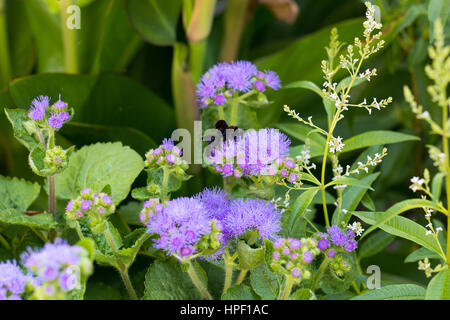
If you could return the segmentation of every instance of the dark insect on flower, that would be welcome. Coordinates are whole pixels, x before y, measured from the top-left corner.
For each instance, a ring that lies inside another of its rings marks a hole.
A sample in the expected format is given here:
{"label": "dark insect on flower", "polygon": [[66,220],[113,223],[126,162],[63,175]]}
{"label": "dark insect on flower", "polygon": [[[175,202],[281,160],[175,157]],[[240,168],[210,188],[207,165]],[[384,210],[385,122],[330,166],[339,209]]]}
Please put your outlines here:
{"label": "dark insect on flower", "polygon": [[[231,137],[226,134],[231,132],[228,130],[233,130],[232,132],[232,136],[236,142],[237,137],[238,137],[242,136],[242,131],[239,127],[235,126],[228,126],[228,125],[225,120],[220,120],[216,122],[215,127],[216,129],[220,131],[225,141]],[[212,137],[211,142],[215,141],[214,140],[214,137]]]}

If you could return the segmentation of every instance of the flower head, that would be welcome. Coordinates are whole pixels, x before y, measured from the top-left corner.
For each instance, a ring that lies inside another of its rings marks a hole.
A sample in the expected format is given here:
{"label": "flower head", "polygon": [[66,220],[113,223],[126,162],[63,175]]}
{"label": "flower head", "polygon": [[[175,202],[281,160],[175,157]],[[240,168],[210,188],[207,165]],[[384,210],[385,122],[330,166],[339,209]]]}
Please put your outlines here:
{"label": "flower head", "polygon": [[27,277],[17,265],[16,261],[14,260],[0,263],[0,300],[22,300],[21,295],[24,292],[27,281]]}

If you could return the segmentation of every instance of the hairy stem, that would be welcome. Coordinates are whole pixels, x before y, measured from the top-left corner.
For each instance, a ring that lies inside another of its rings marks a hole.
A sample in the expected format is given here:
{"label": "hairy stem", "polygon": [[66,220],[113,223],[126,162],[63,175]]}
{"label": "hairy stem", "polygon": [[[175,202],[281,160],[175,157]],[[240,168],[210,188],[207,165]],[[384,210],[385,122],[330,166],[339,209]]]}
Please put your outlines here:
{"label": "hairy stem", "polygon": [[188,263],[188,269],[187,271],[192,281],[197,288],[200,292],[204,299],[208,300],[212,300],[213,299],[208,290],[203,284],[199,277],[198,276],[193,265],[192,264],[190,260]]}
{"label": "hairy stem", "polygon": [[121,259],[117,255],[118,248],[114,240],[109,226],[109,221],[105,224],[107,225],[105,229],[104,234],[111,248],[112,248],[117,261],[117,269],[119,272],[123,282],[129,295],[132,300],[138,300],[137,296],[130,279],[128,274],[128,270],[126,266]]}
{"label": "hairy stem", "polygon": [[232,281],[233,271],[233,262],[229,256],[229,255],[230,254],[226,253],[224,258],[225,268],[225,278],[223,290],[223,294],[228,290],[231,285]]}
{"label": "hairy stem", "polygon": [[289,298],[294,282],[293,277],[289,276],[286,276],[285,286],[280,299],[278,300],[286,300]]}
{"label": "hairy stem", "polygon": [[248,272],[248,270],[244,269],[242,269],[237,279],[235,284],[238,285],[242,283],[246,276]]}

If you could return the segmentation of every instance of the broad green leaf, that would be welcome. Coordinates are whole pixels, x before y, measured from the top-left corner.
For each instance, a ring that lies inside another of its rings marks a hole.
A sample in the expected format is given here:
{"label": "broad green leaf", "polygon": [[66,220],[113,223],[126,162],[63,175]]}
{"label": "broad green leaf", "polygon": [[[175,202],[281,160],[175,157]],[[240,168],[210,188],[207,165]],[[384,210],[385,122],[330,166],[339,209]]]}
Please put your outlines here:
{"label": "broad green leaf", "polygon": [[56,224],[51,214],[43,213],[30,216],[16,209],[4,209],[0,211],[0,221],[4,223],[16,225],[21,225],[30,227],[34,227],[46,229],[50,229],[55,228]]}
{"label": "broad green leaf", "polygon": [[142,223],[139,219],[139,213],[142,209],[142,205],[138,202],[134,201],[129,201],[131,202],[128,202],[124,205],[120,206],[117,210],[117,212],[128,224],[141,226],[143,224]]}
{"label": "broad green leaf", "polygon": [[146,275],[145,282],[145,289],[143,299],[148,300],[197,300],[201,299],[200,293],[194,285],[186,272],[182,270],[181,264],[179,262],[172,260],[160,261],[162,260],[157,260],[151,264]]}
{"label": "broad green leaf", "polygon": [[26,181],[22,179],[6,177],[0,176],[0,210],[9,209],[15,209],[19,211],[25,211],[36,199],[39,195],[40,191],[40,187],[39,184]]}
{"label": "broad green leaf", "polygon": [[374,189],[368,184],[361,180],[356,179],[351,177],[342,176],[334,180],[330,183],[330,186],[337,185],[357,186],[360,187],[368,189],[373,191]]}
{"label": "broad green leaf", "polygon": [[301,288],[296,291],[290,294],[292,295],[289,296],[289,300],[310,300],[313,298],[313,294],[311,290],[307,288]]}
{"label": "broad green leaf", "polygon": [[403,262],[407,263],[416,262],[420,260],[422,260],[426,258],[433,259],[441,259],[441,256],[435,252],[423,247],[421,247],[408,255]]}
{"label": "broad green leaf", "polygon": [[251,288],[243,284],[239,284],[241,285],[236,285],[230,288],[223,294],[221,299],[224,300],[258,300],[258,299],[257,295],[253,292]]}
{"label": "broad green leaf", "polygon": [[[379,228],[393,235],[401,237],[412,241],[437,253],[441,252],[434,238],[426,235],[427,229],[424,227],[411,220],[401,216],[395,216],[383,224],[379,226]],[[377,212],[364,212],[361,211],[357,212],[352,212],[352,214],[356,216],[365,222],[372,225],[379,221],[383,213]]]}
{"label": "broad green leaf", "polygon": [[397,143],[407,141],[419,140],[419,138],[415,136],[398,132],[382,130],[377,131],[369,131],[352,137],[348,139],[344,140],[344,147],[342,152],[346,152],[375,145],[383,145]]}
{"label": "broad green leaf", "polygon": [[365,193],[362,199],[361,198],[361,203],[368,209],[372,211],[376,211],[376,208],[374,203],[372,199],[369,195],[368,193]]}
{"label": "broad green leaf", "polygon": [[395,238],[394,236],[381,230],[378,230],[372,234],[359,245],[358,255],[359,259],[361,259],[375,255],[380,252],[384,250],[384,248],[392,242]]}
{"label": "broad green leaf", "polygon": [[297,81],[290,83],[283,87],[283,88],[287,89],[288,88],[302,88],[310,90],[314,92],[320,96],[323,97],[323,93],[321,89],[314,83],[310,81],[302,80],[304,81]]}
{"label": "broad green leaf", "polygon": [[150,235],[145,228],[141,228],[135,230],[124,238],[124,244],[125,248],[120,249],[116,254],[121,258],[124,263],[126,267],[129,267],[134,261],[141,247],[146,240],[150,238]]}
{"label": "broad green leaf", "polygon": [[351,299],[352,300],[423,300],[425,295],[425,289],[420,286],[412,284],[400,284],[398,285],[391,285],[368,291],[362,294]]}
{"label": "broad green leaf", "polygon": [[80,190],[87,188],[91,188],[96,192],[100,192],[105,186],[109,184],[112,190],[112,197],[115,204],[119,203],[126,198],[130,190],[132,184],[143,168],[143,162],[141,157],[134,151],[128,147],[124,146],[119,142],[114,143],[100,143],[84,147],[79,150],[74,152],[70,160],[68,168],[61,174],[56,176],[55,180],[56,184],[56,194],[59,199],[75,199],[79,194]]}
{"label": "broad green leaf", "polygon": [[255,269],[250,271],[250,280],[251,286],[254,292],[263,300],[275,300],[278,296],[280,288],[279,282],[277,274],[271,272],[265,264],[264,264],[259,267]]}
{"label": "broad green leaf", "polygon": [[153,0],[127,0],[126,3],[127,11],[131,22],[139,34],[148,42],[158,45],[173,45],[176,41],[176,29],[181,9],[182,0],[165,1]]}
{"label": "broad green leaf", "polygon": [[412,209],[426,207],[431,208],[435,210],[437,209],[435,205],[431,202],[427,200],[417,199],[411,199],[409,200],[405,200],[396,204],[391,207],[385,212],[379,216],[377,220],[364,234],[361,238],[365,237],[371,232],[382,225],[388,222],[389,220],[403,212],[408,211]]}
{"label": "broad green leaf", "polygon": [[289,222],[288,227],[289,232],[291,232],[296,220],[305,213],[306,210],[309,206],[317,193],[318,193],[319,189],[318,188],[314,188],[306,191],[300,194],[295,201],[293,205],[291,210]]}
{"label": "broad green leaf", "polygon": [[428,285],[426,292],[425,299],[428,300],[450,300],[450,269],[445,269],[436,274],[433,278]]}
{"label": "broad green leaf", "polygon": [[30,151],[39,144],[38,143],[37,140],[32,137],[26,128],[26,122],[30,123],[30,119],[26,111],[19,109],[5,109],[4,110],[7,117],[11,124],[14,133],[14,137],[21,143]]}
{"label": "broad green leaf", "polygon": [[250,270],[255,269],[263,263],[264,259],[265,252],[264,251],[264,247],[258,248],[251,248],[246,242],[242,240],[238,242],[237,249],[239,260],[239,266],[241,269]]}

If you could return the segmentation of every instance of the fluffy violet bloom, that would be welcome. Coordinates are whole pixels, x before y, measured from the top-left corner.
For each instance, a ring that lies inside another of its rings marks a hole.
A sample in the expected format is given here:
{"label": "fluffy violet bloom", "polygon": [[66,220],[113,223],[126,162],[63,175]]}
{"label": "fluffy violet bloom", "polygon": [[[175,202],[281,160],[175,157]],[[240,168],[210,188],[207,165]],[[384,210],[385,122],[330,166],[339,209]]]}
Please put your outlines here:
{"label": "fluffy violet bloom", "polygon": [[27,281],[27,277],[17,265],[16,261],[14,260],[0,263],[0,300],[22,300],[20,295],[24,292]]}
{"label": "fluffy violet bloom", "polygon": [[32,104],[35,108],[42,109],[45,111],[49,105],[50,99],[48,96],[40,95],[42,96],[39,96],[34,99],[33,98]]}
{"label": "fluffy violet bloom", "polygon": [[327,239],[323,238],[318,241],[317,245],[320,250],[324,250],[328,248],[330,246],[330,242]]}
{"label": "fluffy violet bloom", "polygon": [[272,253],[272,256],[273,260],[278,261],[280,258],[280,253],[277,251],[276,251]]}
{"label": "fluffy violet bloom", "polygon": [[346,241],[345,246],[345,250],[349,252],[353,251],[354,250],[357,248],[357,242],[355,240],[351,239],[350,239]]}
{"label": "fluffy violet bloom", "polygon": [[194,245],[199,241],[202,236],[211,232],[211,221],[203,205],[200,200],[192,198],[182,197],[170,201],[161,213],[152,216],[147,223],[148,233],[157,233],[161,237],[155,242],[155,247],[163,250],[170,254],[175,254],[186,257],[187,247],[191,248],[190,254],[195,253]]}
{"label": "fluffy violet bloom", "polygon": [[296,278],[299,278],[300,277],[302,273],[300,268],[296,267],[291,270],[291,275]]}
{"label": "fluffy violet bloom", "polygon": [[[356,249],[357,247],[357,241],[353,238],[355,238],[355,235],[351,230],[347,229],[344,233],[338,226],[334,225],[327,229],[328,234],[329,238],[334,245],[343,248],[347,251],[350,252]],[[323,239],[318,242],[325,240]]]}
{"label": "fluffy violet bloom", "polygon": [[54,107],[59,110],[62,110],[66,108],[67,107],[67,103],[61,100],[61,93],[59,96],[58,102],[57,100],[54,104]]}
{"label": "fluffy violet bloom", "polygon": [[264,77],[268,86],[273,89],[275,90],[279,90],[277,89],[281,88],[281,82],[277,74],[273,71],[266,71],[265,73],[265,77]]}
{"label": "fluffy violet bloom", "polygon": [[308,251],[304,252],[302,257],[305,262],[308,263],[312,262],[312,261],[314,257],[312,253]]}
{"label": "fluffy violet bloom", "polygon": [[256,89],[262,92],[264,92],[266,88],[265,82],[261,80],[257,80],[259,81],[254,82],[254,85]]}
{"label": "fluffy violet bloom", "polygon": [[53,112],[48,120],[49,127],[50,126],[55,129],[59,129],[63,126],[64,122],[62,118],[59,115],[59,114],[54,113]]}
{"label": "fluffy violet bloom", "polygon": [[215,187],[211,189],[206,188],[200,193],[199,193],[194,197],[202,203],[209,217],[221,221],[229,214],[231,201],[229,194],[222,189]]}
{"label": "fluffy violet bloom", "polygon": [[336,255],[336,251],[334,249],[330,249],[327,254],[328,257],[332,258]]}
{"label": "fluffy violet bloom", "polygon": [[289,241],[289,246],[290,248],[295,250],[296,249],[300,248],[302,245],[301,241],[297,239],[291,239],[287,240]]}
{"label": "fluffy violet bloom", "polygon": [[35,121],[39,121],[43,119],[45,115],[45,109],[32,106],[29,111],[28,115],[31,119]]}
{"label": "fluffy violet bloom", "polygon": [[281,213],[273,203],[255,199],[237,199],[232,202],[229,214],[223,219],[224,227],[224,234],[228,239],[240,236],[247,231],[257,231],[261,239],[274,239],[281,229],[280,225]]}
{"label": "fluffy violet bloom", "polygon": [[277,249],[282,247],[284,245],[285,239],[283,238],[279,238],[273,242],[273,243],[274,248],[278,248]]}

